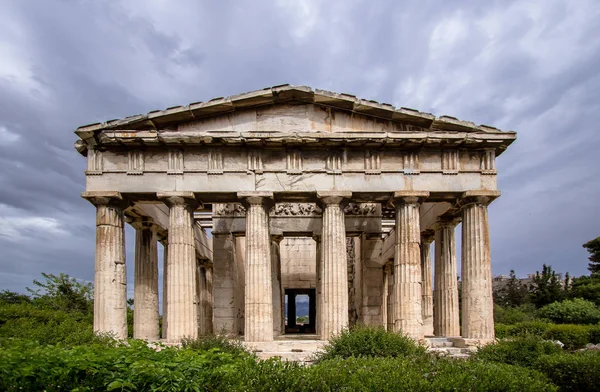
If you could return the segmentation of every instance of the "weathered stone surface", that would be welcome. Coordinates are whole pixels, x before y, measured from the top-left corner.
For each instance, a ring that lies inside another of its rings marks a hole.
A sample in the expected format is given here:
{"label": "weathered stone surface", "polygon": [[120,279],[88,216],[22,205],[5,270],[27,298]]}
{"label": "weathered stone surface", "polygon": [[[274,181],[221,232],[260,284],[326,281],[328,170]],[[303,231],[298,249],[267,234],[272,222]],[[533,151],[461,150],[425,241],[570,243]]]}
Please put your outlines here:
{"label": "weathered stone surface", "polygon": [[136,229],[136,241],[134,275],[134,315],[133,336],[137,339],[155,340],[159,338],[159,319],[158,264],[157,241],[156,231],[152,222],[146,221],[136,221],[133,224]]}
{"label": "weathered stone surface", "polygon": [[422,281],[421,285],[422,291],[422,306],[423,328],[423,332],[425,336],[433,336],[434,334],[433,294],[432,285],[432,267],[430,250],[434,237],[430,232],[421,237],[421,265]]}
{"label": "weathered stone surface", "polygon": [[459,221],[452,219],[444,219],[439,221],[435,226],[435,271],[434,310],[434,336],[453,337],[460,336],[460,330],[456,257],[456,249],[454,228]]}
{"label": "weathered stone surface", "polygon": [[123,210],[128,205],[119,192],[85,192],[81,195],[94,204],[97,210],[96,217],[96,243],[94,289],[94,330],[101,333],[112,333],[118,338],[123,339],[127,337],[127,285],[125,255],[124,220]]}
{"label": "weathered stone surface", "polygon": [[478,196],[471,194],[466,197],[463,209],[462,234],[462,336],[467,339],[490,340],[494,338],[493,305],[490,245],[487,204],[489,200],[489,196]]}

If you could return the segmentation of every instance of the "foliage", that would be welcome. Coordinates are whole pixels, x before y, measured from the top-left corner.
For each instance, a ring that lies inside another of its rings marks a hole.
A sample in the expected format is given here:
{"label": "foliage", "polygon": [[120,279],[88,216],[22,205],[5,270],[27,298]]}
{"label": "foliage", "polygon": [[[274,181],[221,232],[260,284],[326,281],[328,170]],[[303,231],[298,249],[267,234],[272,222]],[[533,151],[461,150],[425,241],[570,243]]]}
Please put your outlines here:
{"label": "foliage", "polygon": [[533,282],[530,288],[530,294],[531,302],[538,308],[544,306],[553,302],[562,300],[565,295],[561,282],[560,275],[555,272],[552,267],[545,264],[543,264],[542,272],[537,271],[533,279]]}
{"label": "foliage", "polygon": [[40,307],[35,304],[0,304],[0,337],[24,338],[36,341],[42,344],[55,344],[62,343],[70,346],[104,341],[105,337],[98,337],[93,331],[91,314],[74,311],[68,312]]}
{"label": "foliage", "polygon": [[200,351],[208,351],[212,349],[217,349],[223,352],[237,356],[246,355],[250,355],[244,346],[241,341],[234,341],[229,339],[224,335],[220,335],[212,334],[214,335],[201,336],[196,339],[184,339],[182,342],[183,347],[193,350]]}
{"label": "foliage", "polygon": [[600,273],[600,237],[598,237],[585,243],[583,247],[588,251],[590,263],[588,265],[588,270],[593,274]]}
{"label": "foliage", "polygon": [[32,295],[34,301],[42,306],[64,311],[78,311],[84,313],[91,313],[93,310],[93,288],[91,283],[84,283],[63,273],[58,275],[42,273],[45,281],[34,280],[33,284],[38,287],[33,289],[28,287],[27,289]]}
{"label": "foliage", "polygon": [[574,325],[567,324],[559,325],[551,324],[542,336],[546,339],[553,340],[557,340],[563,343],[565,349],[572,350],[585,347],[586,344],[591,342],[591,335],[593,330],[597,328],[596,326]]}
{"label": "foliage", "polygon": [[552,342],[544,340],[541,337],[533,335],[517,337],[498,341],[494,344],[490,344],[478,350],[474,358],[486,361],[497,362],[514,365],[529,367],[535,364],[540,356],[559,353],[563,351],[560,346]]}
{"label": "foliage", "polygon": [[497,304],[494,304],[494,319],[495,323],[506,324],[514,324],[527,321],[533,321],[535,318],[535,307],[531,304],[524,304],[520,306],[516,307],[507,307],[505,308]]}
{"label": "foliage", "polygon": [[332,338],[319,355],[317,359],[319,361],[335,358],[364,357],[422,357],[427,355],[424,347],[417,344],[410,338],[397,333],[387,331],[382,328],[369,327],[363,326],[357,326],[350,329],[343,330],[339,335]]}
{"label": "foliage", "polygon": [[560,387],[561,391],[588,391],[592,392],[600,390],[600,351],[587,351],[570,354],[556,354],[543,357],[540,358],[537,366],[554,384]]}
{"label": "foliage", "polygon": [[528,289],[526,285],[520,282],[521,281],[517,278],[514,270],[510,270],[509,279],[505,287],[500,290],[497,296],[498,297],[496,300],[499,305],[506,307],[517,307],[522,305],[526,303],[527,298],[528,294]]}
{"label": "foliage", "polygon": [[482,391],[552,391],[557,389],[542,375],[532,370],[504,364],[479,361],[452,361],[433,357],[411,358],[336,358],[320,362],[314,366],[306,367],[277,360],[257,361],[253,356],[238,356],[223,352],[216,348],[205,350],[182,349],[163,347],[158,351],[139,341],[110,346],[90,345],[72,348],[55,345],[42,345],[32,342],[17,340],[0,340],[0,389],[9,391],[26,390],[91,390],[218,391],[328,391],[343,390],[350,391],[393,390],[436,391],[459,390]]}
{"label": "foliage", "polygon": [[29,296],[7,290],[3,290],[0,294],[0,305],[5,304],[14,304],[31,303],[31,299]]}
{"label": "foliage", "polygon": [[572,279],[569,296],[572,298],[582,298],[595,303],[598,306],[600,306],[600,273],[595,273],[590,276],[583,276],[576,278]]}
{"label": "foliage", "polygon": [[595,324],[600,322],[600,309],[592,302],[579,298],[571,300],[566,300],[559,302],[554,302],[539,309],[538,314],[542,317],[559,324]]}

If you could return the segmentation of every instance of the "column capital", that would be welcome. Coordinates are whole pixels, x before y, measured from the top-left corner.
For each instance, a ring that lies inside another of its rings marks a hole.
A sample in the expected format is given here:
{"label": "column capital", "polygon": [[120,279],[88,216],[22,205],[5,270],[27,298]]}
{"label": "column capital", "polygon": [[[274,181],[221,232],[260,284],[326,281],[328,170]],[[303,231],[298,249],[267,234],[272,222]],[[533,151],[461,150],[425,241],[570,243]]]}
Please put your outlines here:
{"label": "column capital", "polygon": [[195,209],[199,207],[202,207],[202,203],[197,200],[195,196],[194,192],[188,191],[170,191],[166,192],[161,192],[157,193],[157,197],[161,200],[163,200],[166,205],[170,207],[178,205],[188,205]]}
{"label": "column capital", "polygon": [[121,193],[117,191],[86,191],[81,194],[81,197],[87,200],[91,203],[96,206],[110,206],[123,208],[123,209],[129,206],[129,201],[123,197]]}
{"label": "column capital", "polygon": [[434,224],[432,229],[437,230],[448,227],[451,228],[455,228],[462,220],[463,219],[459,216],[447,215],[443,215],[438,217],[437,221]]}
{"label": "column capital", "polygon": [[460,198],[457,203],[459,207],[463,207],[470,204],[476,204],[489,205],[490,203],[501,195],[501,192],[497,190],[472,190],[463,192]]}
{"label": "column capital", "polygon": [[322,234],[317,234],[313,233],[312,238],[315,242],[320,243],[322,239]]}
{"label": "column capital", "polygon": [[398,191],[394,192],[392,197],[393,201],[396,205],[403,204],[422,204],[426,198],[428,198],[431,192],[425,191]]}
{"label": "column capital", "polygon": [[427,230],[426,230],[421,233],[421,243],[425,245],[431,245],[433,242],[435,238],[435,231],[431,229]]}
{"label": "column capital", "polygon": [[237,196],[240,200],[243,206],[247,209],[249,205],[263,205],[267,207],[271,207],[274,203],[274,197],[273,192],[257,191],[248,191],[244,192],[238,192]]}
{"label": "column capital", "polygon": [[157,232],[158,227],[152,218],[148,217],[128,217],[130,216],[126,217],[126,222],[128,223],[134,228],[138,230],[147,229],[152,229]]}
{"label": "column capital", "polygon": [[350,199],[352,196],[352,192],[346,191],[323,191],[321,192],[317,192],[317,197],[320,203],[327,205],[332,204],[340,204],[342,201]]}
{"label": "column capital", "polygon": [[271,234],[271,240],[279,244],[284,238],[284,236],[279,234]]}

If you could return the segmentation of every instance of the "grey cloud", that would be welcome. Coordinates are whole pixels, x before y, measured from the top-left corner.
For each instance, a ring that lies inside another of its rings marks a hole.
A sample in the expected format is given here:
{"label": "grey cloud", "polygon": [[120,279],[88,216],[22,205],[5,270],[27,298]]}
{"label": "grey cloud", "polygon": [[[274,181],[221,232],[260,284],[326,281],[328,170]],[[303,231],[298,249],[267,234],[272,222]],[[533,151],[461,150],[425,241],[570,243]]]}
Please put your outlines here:
{"label": "grey cloud", "polygon": [[[52,218],[66,230],[62,235],[32,233],[31,241],[15,242],[0,235],[0,288],[21,289],[42,272],[65,272],[91,281],[93,273],[94,207],[78,196],[84,188],[85,160],[73,150],[73,130],[79,125],[252,90],[283,83],[299,84],[351,93],[362,97],[519,131],[519,140],[498,160],[500,186],[505,194],[490,207],[494,273],[505,273],[513,267],[520,274],[532,272],[546,262],[563,272],[585,274],[587,262],[581,243],[598,235],[599,208],[593,203],[600,191],[597,159],[600,81],[596,67],[600,59],[600,30],[594,18],[600,11],[594,1],[582,2],[575,10],[568,1],[529,2],[490,1],[435,2],[353,1],[335,3],[313,2],[182,2],[175,5],[164,2],[125,0],[110,2],[49,0],[42,2],[7,2],[0,17],[0,48],[10,48],[8,66],[0,64],[0,126],[21,136],[10,143],[0,143],[0,206],[12,206],[10,218]],[[132,268],[133,232],[128,229],[128,268]],[[431,43],[434,32],[443,31],[439,43]]]}

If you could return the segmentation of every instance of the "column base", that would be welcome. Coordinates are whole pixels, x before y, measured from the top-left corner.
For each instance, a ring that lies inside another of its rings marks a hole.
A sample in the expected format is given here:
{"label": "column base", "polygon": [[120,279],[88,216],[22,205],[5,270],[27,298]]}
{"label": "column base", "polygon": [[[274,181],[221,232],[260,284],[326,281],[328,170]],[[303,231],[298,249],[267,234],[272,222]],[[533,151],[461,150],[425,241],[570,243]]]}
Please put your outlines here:
{"label": "column base", "polygon": [[459,348],[482,347],[489,344],[495,343],[496,340],[493,338],[485,338],[477,339],[458,337],[449,337],[448,340],[452,341],[455,347]]}

